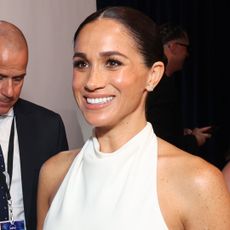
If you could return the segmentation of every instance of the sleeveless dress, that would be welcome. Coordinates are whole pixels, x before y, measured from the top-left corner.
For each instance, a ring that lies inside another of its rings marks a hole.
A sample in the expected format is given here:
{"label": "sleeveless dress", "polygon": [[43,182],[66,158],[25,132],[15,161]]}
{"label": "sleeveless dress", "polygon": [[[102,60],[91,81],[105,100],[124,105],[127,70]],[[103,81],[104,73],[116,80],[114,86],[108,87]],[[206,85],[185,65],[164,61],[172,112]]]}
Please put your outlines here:
{"label": "sleeveless dress", "polygon": [[150,123],[148,123],[143,130],[142,130],[119,149],[112,153],[103,153],[99,151],[99,144],[96,137],[92,136],[85,144],[80,152],[74,160],[59,189],[54,198],[46,217],[43,230],[103,230],[168,230],[160,209],[157,194],[157,140]]}

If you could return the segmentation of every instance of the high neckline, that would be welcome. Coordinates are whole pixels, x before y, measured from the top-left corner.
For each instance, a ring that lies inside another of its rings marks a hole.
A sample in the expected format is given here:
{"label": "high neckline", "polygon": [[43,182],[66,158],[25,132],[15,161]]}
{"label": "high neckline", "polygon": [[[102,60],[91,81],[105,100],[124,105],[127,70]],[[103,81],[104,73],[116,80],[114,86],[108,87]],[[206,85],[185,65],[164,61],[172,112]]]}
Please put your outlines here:
{"label": "high neckline", "polygon": [[106,158],[115,156],[120,155],[125,153],[127,149],[129,149],[134,146],[138,143],[141,144],[140,140],[141,141],[143,141],[144,138],[147,132],[148,134],[150,130],[151,131],[152,131],[152,127],[150,123],[148,121],[146,125],[141,131],[140,131],[135,135],[127,142],[126,143],[116,150],[112,152],[104,152],[100,151],[100,145],[96,136],[94,132],[93,133],[92,139],[95,153],[99,158]]}

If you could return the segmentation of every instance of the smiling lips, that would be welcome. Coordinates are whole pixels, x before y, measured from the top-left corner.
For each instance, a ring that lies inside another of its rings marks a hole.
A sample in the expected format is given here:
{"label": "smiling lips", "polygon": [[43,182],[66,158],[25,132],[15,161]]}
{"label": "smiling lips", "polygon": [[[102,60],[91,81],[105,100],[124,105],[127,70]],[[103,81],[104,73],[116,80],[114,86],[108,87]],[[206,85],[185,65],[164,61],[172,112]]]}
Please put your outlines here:
{"label": "smiling lips", "polygon": [[113,99],[113,96],[109,96],[109,97],[94,98],[86,98],[87,103],[90,104],[103,104],[109,102]]}

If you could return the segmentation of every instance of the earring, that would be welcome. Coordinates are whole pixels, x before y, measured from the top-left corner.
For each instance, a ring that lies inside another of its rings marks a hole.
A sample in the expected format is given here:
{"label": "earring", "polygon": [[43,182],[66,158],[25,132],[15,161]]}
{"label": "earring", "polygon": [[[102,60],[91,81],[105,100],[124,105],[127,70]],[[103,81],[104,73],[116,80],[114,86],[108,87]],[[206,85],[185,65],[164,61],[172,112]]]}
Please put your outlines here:
{"label": "earring", "polygon": [[149,92],[153,91],[153,89],[154,87],[150,85],[146,86],[147,91]]}

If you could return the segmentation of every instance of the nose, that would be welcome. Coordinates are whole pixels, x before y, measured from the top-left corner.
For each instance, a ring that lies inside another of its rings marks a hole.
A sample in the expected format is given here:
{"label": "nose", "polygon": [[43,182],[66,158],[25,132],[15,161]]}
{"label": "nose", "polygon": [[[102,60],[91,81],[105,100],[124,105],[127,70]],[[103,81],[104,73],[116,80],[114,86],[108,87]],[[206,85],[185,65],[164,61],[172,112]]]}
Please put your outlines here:
{"label": "nose", "polygon": [[104,76],[103,71],[100,70],[99,67],[93,66],[95,67],[92,67],[88,74],[87,83],[86,81],[85,89],[91,91],[93,91],[97,89],[104,88],[106,84],[106,80]]}
{"label": "nose", "polygon": [[0,83],[1,93],[5,96],[9,98],[13,96],[13,90],[14,92],[13,87],[13,83],[12,79],[5,79],[1,82]]}

